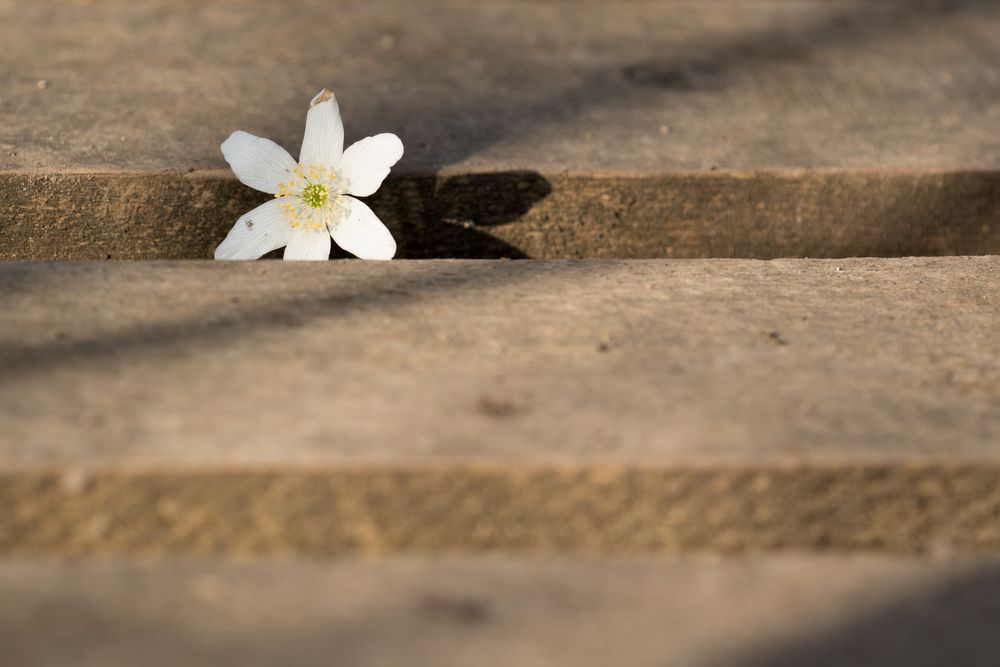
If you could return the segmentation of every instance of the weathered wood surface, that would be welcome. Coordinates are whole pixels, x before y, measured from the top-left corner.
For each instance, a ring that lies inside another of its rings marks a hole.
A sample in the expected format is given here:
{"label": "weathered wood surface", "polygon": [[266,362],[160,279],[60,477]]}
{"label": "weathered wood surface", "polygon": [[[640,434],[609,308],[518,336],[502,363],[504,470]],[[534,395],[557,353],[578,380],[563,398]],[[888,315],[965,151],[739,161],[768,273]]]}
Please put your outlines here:
{"label": "weathered wood surface", "polygon": [[408,148],[404,165],[422,169],[575,171],[746,170],[838,167],[936,169],[1000,168],[998,42],[1000,7],[990,0],[927,1],[923,0],[755,0],[598,2],[495,0],[487,3],[456,0],[342,2],[333,10],[324,0],[307,0],[294,6],[266,1],[182,0],[94,0],[79,2],[2,0],[0,38],[5,48],[1,167],[19,169],[183,170],[225,168],[218,144],[238,127],[269,137],[290,148],[299,147],[305,103],[324,85],[337,90],[350,139],[388,130],[399,133]]}
{"label": "weathered wood surface", "polygon": [[525,667],[798,667],[822,665],[937,667],[948,664],[993,667],[1000,644],[995,627],[1000,608],[1000,566],[994,561],[924,561],[898,558],[781,556],[710,560],[704,558],[595,560],[576,558],[533,559],[483,556],[470,558],[309,561],[290,559],[233,563],[182,560],[148,561],[0,562],[0,662],[31,667],[134,667],[261,667],[274,665],[321,666],[499,667],[515,664]]}
{"label": "weathered wood surface", "polygon": [[322,0],[295,3],[174,0],[59,2],[0,2],[0,80],[0,259],[207,258],[234,220],[258,199],[228,176],[218,145],[235,128],[267,136],[295,151],[301,139],[305,103],[321,86],[338,91],[350,141],[380,131],[397,131],[408,148],[401,164],[373,205],[396,233],[404,257],[758,257],[1000,253],[1000,73],[1000,5],[986,0],[872,2],[868,0],[549,2],[447,0],[342,2],[333,10]]}
{"label": "weathered wood surface", "polygon": [[[1000,254],[1000,172],[891,172],[871,171],[648,174],[634,177],[543,175],[528,170],[490,174],[391,177],[369,203],[394,233],[401,258],[757,258]],[[208,259],[239,216],[266,200],[266,196],[246,188],[224,173],[0,175],[0,259]]]}
{"label": "weathered wood surface", "polygon": [[315,552],[477,549],[617,551],[802,548],[924,550],[945,546],[976,551],[1000,551],[1000,258],[861,260],[324,263],[14,263],[0,266],[0,511],[0,551],[88,551]]}

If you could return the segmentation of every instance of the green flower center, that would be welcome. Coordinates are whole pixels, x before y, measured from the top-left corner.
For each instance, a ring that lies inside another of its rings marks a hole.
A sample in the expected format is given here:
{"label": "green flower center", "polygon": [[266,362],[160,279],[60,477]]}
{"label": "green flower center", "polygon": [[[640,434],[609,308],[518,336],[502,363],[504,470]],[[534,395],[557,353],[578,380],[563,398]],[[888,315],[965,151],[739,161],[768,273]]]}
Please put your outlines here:
{"label": "green flower center", "polygon": [[303,188],[301,195],[302,201],[309,206],[315,208],[321,207],[327,202],[328,196],[327,186],[319,183],[311,183]]}

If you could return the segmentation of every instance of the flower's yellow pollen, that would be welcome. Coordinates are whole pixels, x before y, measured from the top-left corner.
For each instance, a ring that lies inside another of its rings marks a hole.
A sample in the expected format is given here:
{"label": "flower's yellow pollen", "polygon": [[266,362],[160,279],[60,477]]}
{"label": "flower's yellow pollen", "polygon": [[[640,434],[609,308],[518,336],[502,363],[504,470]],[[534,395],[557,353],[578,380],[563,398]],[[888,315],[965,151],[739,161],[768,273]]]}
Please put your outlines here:
{"label": "flower's yellow pollen", "polygon": [[299,164],[291,171],[289,181],[280,183],[274,197],[282,199],[278,205],[292,229],[302,229],[310,231],[327,230],[330,224],[343,213],[345,183],[341,180],[331,165],[305,165]]}

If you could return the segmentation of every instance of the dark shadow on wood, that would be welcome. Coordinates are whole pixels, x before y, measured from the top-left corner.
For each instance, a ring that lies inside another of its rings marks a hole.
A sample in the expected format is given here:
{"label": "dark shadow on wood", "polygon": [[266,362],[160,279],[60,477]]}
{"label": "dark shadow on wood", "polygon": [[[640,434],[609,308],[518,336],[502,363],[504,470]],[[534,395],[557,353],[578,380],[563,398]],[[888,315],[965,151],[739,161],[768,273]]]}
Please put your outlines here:
{"label": "dark shadow on wood", "polygon": [[[233,280],[253,282],[273,280],[272,270],[300,275],[305,292],[290,298],[277,294],[263,303],[243,304],[238,297],[233,301],[221,300],[217,307],[193,316],[152,322],[134,321],[130,325],[92,335],[80,336],[68,325],[48,339],[0,344],[0,384],[9,383],[26,374],[34,374],[72,364],[125,362],[167,349],[176,349],[194,345],[224,345],[236,338],[269,331],[305,327],[318,320],[347,316],[376,302],[388,309],[462,289],[487,289],[497,281],[494,264],[458,262],[428,266],[426,270],[370,272],[349,283],[330,278],[328,271],[336,271],[336,264],[297,261],[294,266],[276,268],[269,263],[251,263],[237,271],[229,262],[213,262],[205,268],[218,275],[218,282],[206,282],[220,287]],[[5,283],[28,286],[39,271],[76,271],[78,280],[93,280],[96,291],[105,280],[116,280],[117,272],[101,273],[102,263],[67,263],[55,268],[45,264],[16,263],[0,268],[0,294]],[[517,262],[503,275],[510,284],[524,283],[526,290],[539,291],[553,274],[569,270],[580,272],[580,268],[570,264]],[[161,278],[164,286],[170,286],[170,272],[186,270],[183,263],[163,262]],[[52,289],[42,285],[41,291]]]}
{"label": "dark shadow on wood", "polygon": [[1000,663],[1000,564],[992,563],[971,568],[963,574],[953,576],[926,590],[914,591],[873,610],[864,611],[818,635],[802,637],[764,649],[746,661],[733,660],[726,664],[732,667],[938,667],[951,665],[965,667],[994,667]]}
{"label": "dark shadow on wood", "polygon": [[827,49],[845,46],[861,49],[872,43],[897,35],[908,33],[968,11],[998,6],[991,0],[909,0],[904,2],[882,3],[863,3],[833,11],[820,21],[793,29],[787,27],[768,29],[748,34],[724,43],[703,45],[704,49],[676,57],[638,60],[622,69],[624,81],[636,87],[680,92],[723,89],[745,72],[768,67],[782,67],[806,61],[814,55]]}
{"label": "dark shadow on wood", "polygon": [[[397,257],[411,259],[455,258],[460,259],[522,259],[528,256],[519,249],[492,235],[490,228],[519,221],[535,204],[551,194],[552,188],[547,179],[533,171],[511,171],[446,177],[415,174],[403,174],[388,178],[377,193],[365,200],[392,232],[398,243]],[[349,259],[353,256],[333,244],[331,255],[332,259]],[[268,254],[266,258],[281,258],[282,249]]]}
{"label": "dark shadow on wood", "polygon": [[[862,50],[881,41],[923,30],[962,14],[977,11],[993,12],[998,5],[992,0],[902,0],[898,2],[862,2],[848,6],[832,4],[829,12],[813,19],[680,46],[662,43],[673,55],[666,57],[639,53],[633,62],[616,63],[610,60],[607,65],[583,73],[576,84],[539,93],[512,88],[484,91],[462,91],[460,108],[439,108],[438,98],[404,88],[399,116],[390,109],[385,117],[360,118],[352,128],[362,135],[383,131],[386,125],[404,127],[415,118],[426,117],[448,126],[444,136],[462,138],[434,157],[443,166],[454,165],[483,151],[512,134],[527,129],[534,133],[578,119],[593,110],[610,107],[643,107],[667,105],[673,97],[692,92],[723,89],[751,72],[793,66],[827,50],[846,47]],[[484,29],[476,23],[441,24],[442,40],[464,41],[449,35],[460,29],[464,34]],[[403,157],[403,166],[427,164],[415,150]],[[524,68],[538,68],[539,63],[524,61]],[[439,64],[429,60],[422,66],[432,69]],[[658,28],[654,21],[647,29],[655,32]]]}
{"label": "dark shadow on wood", "polygon": [[448,258],[517,259],[527,257],[521,250],[490,234],[490,228],[516,222],[536,204],[552,192],[549,181],[533,171],[512,171],[447,177],[405,177],[389,181],[372,199],[371,204],[392,228],[400,230],[399,256],[409,258]]}

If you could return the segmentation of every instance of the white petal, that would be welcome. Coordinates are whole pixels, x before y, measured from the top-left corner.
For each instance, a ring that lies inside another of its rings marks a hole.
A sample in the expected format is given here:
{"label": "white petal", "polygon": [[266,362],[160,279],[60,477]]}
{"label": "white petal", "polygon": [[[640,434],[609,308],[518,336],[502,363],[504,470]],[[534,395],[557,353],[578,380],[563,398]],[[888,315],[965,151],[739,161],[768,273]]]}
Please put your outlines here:
{"label": "white petal", "polygon": [[374,136],[365,138],[353,144],[344,151],[341,167],[341,175],[348,180],[348,193],[357,196],[367,196],[373,194],[380,186],[392,167],[402,156],[404,151],[402,141],[395,135],[388,132]]}
{"label": "white petal", "polygon": [[286,245],[291,237],[291,229],[283,212],[278,206],[278,199],[272,199],[240,217],[227,236],[216,249],[214,255],[216,259],[256,259],[268,252]]}
{"label": "white petal", "polygon": [[236,131],[221,146],[222,153],[238,179],[246,185],[255,189],[272,194],[277,192],[279,182],[287,179],[289,171],[294,170],[296,163],[286,150],[272,141],[241,131]]}
{"label": "white petal", "polygon": [[344,132],[338,104],[336,98],[332,92],[325,89],[314,97],[307,115],[304,138],[300,154],[299,162],[304,165],[339,166],[343,152]]}
{"label": "white petal", "polygon": [[392,258],[396,251],[396,244],[389,231],[367,205],[352,197],[344,196],[347,214],[330,227],[333,240],[342,248],[362,259],[387,260]]}
{"label": "white petal", "polygon": [[329,260],[331,245],[330,235],[324,230],[315,231],[298,229],[294,231],[284,253],[284,260]]}

